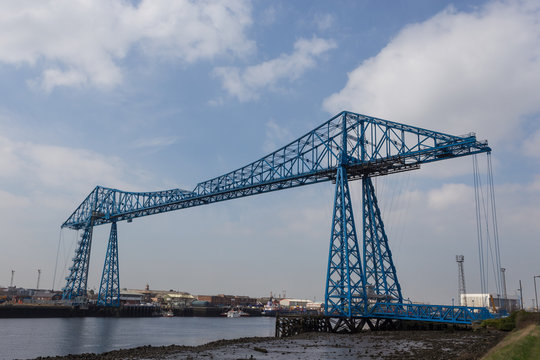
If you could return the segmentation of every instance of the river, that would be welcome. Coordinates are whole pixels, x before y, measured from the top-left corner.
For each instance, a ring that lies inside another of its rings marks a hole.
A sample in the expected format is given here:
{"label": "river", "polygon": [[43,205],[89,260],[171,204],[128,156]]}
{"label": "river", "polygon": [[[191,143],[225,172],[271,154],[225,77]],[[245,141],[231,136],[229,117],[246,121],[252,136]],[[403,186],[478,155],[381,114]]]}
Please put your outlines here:
{"label": "river", "polygon": [[12,319],[0,319],[0,360],[27,359],[36,357],[86,353],[100,353],[118,349],[149,345],[159,346],[164,345],[198,345],[217,340],[256,336],[263,337],[274,336],[275,318],[259,317],[225,318],[207,317],[107,318],[88,318]]}

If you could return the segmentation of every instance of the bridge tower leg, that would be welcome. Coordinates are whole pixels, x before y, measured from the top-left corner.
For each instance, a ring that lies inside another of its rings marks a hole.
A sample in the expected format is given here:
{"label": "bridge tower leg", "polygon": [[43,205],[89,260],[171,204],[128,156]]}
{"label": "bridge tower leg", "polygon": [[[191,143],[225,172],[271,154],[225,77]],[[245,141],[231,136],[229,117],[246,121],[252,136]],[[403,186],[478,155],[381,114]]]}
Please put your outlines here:
{"label": "bridge tower leg", "polygon": [[365,312],[367,305],[365,286],[365,279],[362,268],[351,202],[346,169],[343,165],[337,169],[335,196],[328,265],[325,298],[325,312],[327,316],[348,317],[359,316]]}
{"label": "bridge tower leg", "polygon": [[102,276],[100,284],[100,289],[98,295],[97,304],[102,306],[119,307],[120,305],[119,267],[118,254],[117,227],[116,221],[114,221],[111,226],[111,230],[105,259]]}
{"label": "bridge tower leg", "polygon": [[91,248],[93,226],[89,223],[83,230],[83,232],[77,246],[73,260],[73,265],[69,268],[70,272],[69,276],[66,279],[66,285],[63,290],[63,294],[62,299],[71,300],[81,296],[86,296],[87,292],[87,286],[88,272]]}
{"label": "bridge tower leg", "polygon": [[362,178],[363,196],[363,236],[364,272],[369,296],[375,295],[376,301],[389,302],[403,302],[401,288],[397,278],[396,272],[384,227],[373,184],[370,177],[366,176]]}

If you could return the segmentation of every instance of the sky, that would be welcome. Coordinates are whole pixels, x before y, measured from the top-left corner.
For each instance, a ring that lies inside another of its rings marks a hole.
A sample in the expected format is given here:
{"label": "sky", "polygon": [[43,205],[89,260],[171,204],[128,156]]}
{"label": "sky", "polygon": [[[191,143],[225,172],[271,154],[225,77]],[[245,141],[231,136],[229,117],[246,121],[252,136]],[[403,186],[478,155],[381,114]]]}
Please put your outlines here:
{"label": "sky", "polygon": [[[525,306],[534,298],[533,275],[540,275],[540,169],[540,4],[536,1],[465,1],[415,0],[404,2],[340,1],[180,1],[150,0],[130,1],[80,0],[0,1],[0,287],[9,285],[13,269],[15,286],[36,287],[37,269],[41,269],[40,288],[62,288],[74,253],[77,232],[59,228],[96,185],[131,191],[150,191],[177,188],[192,190],[196,184],[247,164],[296,139],[341,111],[347,110],[455,135],[474,133],[491,144],[502,266],[506,268],[507,293],[514,296],[522,279]],[[324,296],[334,189],[331,183],[318,184],[141,218],[118,224],[121,288],[177,289],[195,294],[231,294],[255,296],[278,294],[321,301]],[[464,254],[467,292],[480,293],[472,157],[467,157],[424,165],[420,170],[374,179],[399,280],[405,297],[415,301],[449,304],[458,293],[458,272],[455,255]],[[110,226],[99,226],[94,229],[88,288],[98,289]],[[359,182],[350,182],[356,222],[360,224],[361,195]],[[485,169],[485,154],[478,159]]]}

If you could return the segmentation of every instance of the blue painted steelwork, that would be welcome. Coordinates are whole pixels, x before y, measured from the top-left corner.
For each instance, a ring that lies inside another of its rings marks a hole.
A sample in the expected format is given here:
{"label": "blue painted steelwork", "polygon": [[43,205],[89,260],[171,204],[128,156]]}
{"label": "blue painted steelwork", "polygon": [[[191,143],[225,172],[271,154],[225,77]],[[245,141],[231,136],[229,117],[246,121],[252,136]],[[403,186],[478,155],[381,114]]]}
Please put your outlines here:
{"label": "blue painted steelwork", "polygon": [[486,141],[478,142],[474,135],[455,136],[349,112],[342,112],[300,138],[272,153],[248,165],[226,174],[200,183],[191,191],[176,189],[154,192],[129,192],[97,186],[61,226],[81,230],[91,219],[93,226],[140,217],[273,191],[326,181],[335,181],[337,170],[343,157],[349,180],[355,180],[365,176],[377,176],[420,168],[420,164],[490,151]]}
{"label": "blue painted steelwork", "polygon": [[111,226],[111,230],[103,270],[97,302],[98,305],[106,306],[119,307],[120,305],[120,295],[119,272],[118,250],[117,233],[117,225],[114,221]]}
{"label": "blue painted steelwork", "polygon": [[403,298],[392,257],[381,215],[371,178],[365,176],[362,180],[363,202],[363,242],[364,266],[363,270],[370,295],[370,299],[386,302],[403,302]]}
{"label": "blue painted steelwork", "polygon": [[484,307],[450,306],[442,305],[411,304],[396,303],[375,303],[366,314],[367,317],[403,320],[412,320],[447,323],[462,324],[469,324],[487,319],[493,318],[488,309]]}
{"label": "blue painted steelwork", "polygon": [[335,199],[333,212],[332,231],[329,255],[325,296],[325,313],[330,316],[349,317],[364,313],[367,307],[366,284],[361,264],[361,260],[354,221],[346,170],[342,165],[337,171]]}
{"label": "blue painted steelwork", "polygon": [[[154,192],[129,192],[97,186],[64,223],[62,227],[77,229],[90,229],[94,226],[196,206],[326,181],[336,181],[336,190],[326,289],[326,313],[337,316],[350,317],[366,315],[384,301],[400,307],[403,298],[370,177],[418,169],[421,164],[491,151],[486,141],[477,141],[474,134],[455,136],[349,112],[342,112],[305,135],[255,162],[223,175],[200,183],[191,191],[176,189]],[[362,268],[347,181],[363,179],[363,240],[364,262]],[[80,243],[76,254],[89,252],[85,257],[76,257],[64,293],[64,298],[69,299],[85,290],[90,247]],[[70,285],[73,279],[84,278],[84,286],[75,287]],[[375,311],[374,316],[383,316]],[[80,276],[80,268],[85,269]]]}
{"label": "blue painted steelwork", "polygon": [[83,230],[77,245],[77,248],[73,260],[73,264],[69,269],[71,274],[66,279],[66,284],[63,290],[63,299],[76,300],[77,298],[86,296],[89,263],[91,248],[93,228],[89,223]]}

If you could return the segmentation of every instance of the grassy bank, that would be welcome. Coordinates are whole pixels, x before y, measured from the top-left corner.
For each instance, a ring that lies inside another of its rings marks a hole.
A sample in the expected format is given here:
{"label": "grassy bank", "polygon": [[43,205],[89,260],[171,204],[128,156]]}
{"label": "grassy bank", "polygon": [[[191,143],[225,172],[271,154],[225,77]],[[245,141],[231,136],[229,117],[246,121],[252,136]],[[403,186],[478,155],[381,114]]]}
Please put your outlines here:
{"label": "grassy bank", "polygon": [[513,331],[483,357],[482,360],[535,360],[540,359],[540,325],[530,325],[525,328]]}
{"label": "grassy bank", "polygon": [[530,313],[519,311],[506,318],[485,321],[482,325],[483,327],[494,328],[505,331],[511,331],[505,338],[485,355],[481,360],[535,360],[540,359],[540,313]]}

